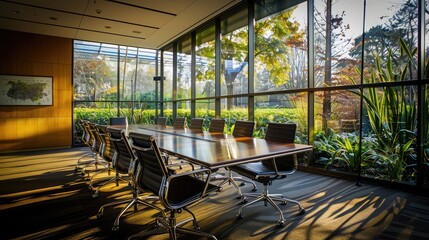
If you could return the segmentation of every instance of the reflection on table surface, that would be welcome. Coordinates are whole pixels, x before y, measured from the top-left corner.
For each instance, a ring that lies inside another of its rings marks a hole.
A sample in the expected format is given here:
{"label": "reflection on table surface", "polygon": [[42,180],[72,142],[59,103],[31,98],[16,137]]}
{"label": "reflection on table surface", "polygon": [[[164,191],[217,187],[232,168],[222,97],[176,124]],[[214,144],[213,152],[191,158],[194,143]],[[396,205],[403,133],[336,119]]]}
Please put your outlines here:
{"label": "reflection on table surface", "polygon": [[126,133],[133,132],[145,134],[154,136],[159,147],[162,150],[208,168],[212,169],[272,158],[292,154],[309,151],[313,148],[311,145],[278,142],[248,137],[236,137],[222,133],[216,133],[187,129],[179,129],[167,126],[151,125],[130,125],[126,126],[111,126],[111,127],[125,129]]}

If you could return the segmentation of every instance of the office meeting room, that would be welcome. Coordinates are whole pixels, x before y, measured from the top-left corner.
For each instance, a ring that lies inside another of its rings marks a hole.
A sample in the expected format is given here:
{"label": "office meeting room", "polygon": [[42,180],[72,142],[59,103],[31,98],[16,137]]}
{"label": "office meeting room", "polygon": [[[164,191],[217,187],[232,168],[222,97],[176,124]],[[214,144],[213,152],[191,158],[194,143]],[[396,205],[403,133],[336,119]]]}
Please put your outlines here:
{"label": "office meeting room", "polygon": [[429,238],[429,24],[429,0],[165,0],[149,1],[127,0],[0,0],[0,187],[1,239],[33,240],[46,239],[146,239],[280,240],[383,239],[413,240]]}

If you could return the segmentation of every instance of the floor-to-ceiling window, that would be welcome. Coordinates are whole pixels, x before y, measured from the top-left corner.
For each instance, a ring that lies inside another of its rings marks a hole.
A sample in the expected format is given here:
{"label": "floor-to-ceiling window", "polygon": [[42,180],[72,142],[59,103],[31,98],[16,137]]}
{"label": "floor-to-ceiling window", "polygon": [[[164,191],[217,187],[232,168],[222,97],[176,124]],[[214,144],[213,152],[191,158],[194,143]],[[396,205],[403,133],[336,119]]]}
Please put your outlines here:
{"label": "floor-to-ceiling window", "polygon": [[77,144],[82,132],[79,124],[79,120],[88,120],[95,123],[102,124],[108,124],[110,117],[126,116],[130,123],[152,123],[156,114],[156,106],[159,101],[156,99],[157,89],[153,77],[157,75],[156,65],[157,59],[157,50],[141,49],[133,47],[83,41],[76,40],[74,43],[74,60],[73,73],[74,95],[73,101],[74,133],[74,139]]}
{"label": "floor-to-ceiling window", "polygon": [[[417,53],[419,36],[418,23],[426,11],[418,11],[418,2],[424,5],[426,1],[412,0],[359,0],[333,0],[287,1],[268,0],[244,3],[188,34],[195,37],[195,59],[195,98],[190,97],[190,104],[195,100],[196,116],[211,118],[216,115],[227,120],[229,130],[236,119],[253,120],[257,123],[255,137],[263,137],[268,121],[285,122],[294,122],[298,124],[296,141],[314,145],[314,153],[303,163],[312,168],[322,169],[326,172],[337,173],[416,185],[418,172],[428,175],[427,158],[428,150],[427,124],[421,123],[418,130],[419,118],[427,120],[427,94],[423,83],[428,81],[418,70],[419,59]],[[180,47],[186,39],[171,43],[177,47],[177,72],[182,71],[181,61],[183,52]],[[423,152],[416,152],[419,136],[422,141]],[[423,181],[426,185],[429,177],[423,177]],[[177,93],[179,89],[182,80],[178,80]]]}
{"label": "floor-to-ceiling window", "polygon": [[[206,127],[212,118],[224,118],[227,122],[227,131],[231,130],[236,119],[256,121],[255,137],[263,137],[268,122],[295,122],[298,126],[296,142],[313,144],[314,148],[312,155],[300,162],[311,168],[332,174],[340,173],[349,177],[363,177],[410,185],[429,186],[428,81],[426,70],[428,36],[424,19],[427,0],[331,0],[291,1],[267,0],[262,1],[247,1],[218,16],[160,49],[160,75],[155,67],[157,52],[143,53],[144,49],[104,44],[76,42],[75,49],[75,108],[75,115],[80,115],[89,109],[101,108],[106,116],[155,109],[158,102],[154,96],[160,96],[160,114],[168,117],[170,123],[177,116],[206,118]],[[159,75],[162,81],[152,81],[154,75]],[[82,46],[87,46],[87,50],[76,51]],[[423,29],[419,30],[419,20]]]}

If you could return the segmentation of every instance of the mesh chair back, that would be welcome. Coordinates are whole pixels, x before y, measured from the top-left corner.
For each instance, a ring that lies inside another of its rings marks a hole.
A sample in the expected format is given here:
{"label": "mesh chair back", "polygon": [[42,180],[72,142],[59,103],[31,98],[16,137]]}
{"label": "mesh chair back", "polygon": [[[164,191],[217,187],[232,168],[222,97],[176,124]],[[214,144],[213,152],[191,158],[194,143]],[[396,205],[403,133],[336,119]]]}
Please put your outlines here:
{"label": "mesh chair back", "polygon": [[222,133],[224,132],[225,120],[223,119],[212,119],[210,123],[209,131],[212,132],[222,132]]}
{"label": "mesh chair back", "polygon": [[132,161],[134,161],[134,156],[132,152],[131,148],[125,135],[123,130],[116,129],[108,127],[107,130],[109,132],[111,141],[112,141],[115,149],[115,153],[113,159],[112,164],[116,171],[122,174],[126,174],[129,173],[129,167]]}
{"label": "mesh chair back", "polygon": [[160,125],[165,126],[166,124],[167,118],[165,117],[158,117],[156,123],[158,125]]}
{"label": "mesh chair back", "polygon": [[[277,141],[287,143],[294,143],[295,136],[297,127],[296,124],[284,123],[269,123],[267,129],[265,137],[266,140]],[[272,160],[267,160],[262,162],[266,166],[273,166],[273,162],[274,160],[279,171],[287,171],[294,172],[297,168],[298,162],[297,164],[296,156],[290,155],[292,156],[279,157]]]}
{"label": "mesh chair back", "polygon": [[114,153],[115,153],[115,149],[112,141],[111,140],[109,133],[107,131],[107,126],[101,125],[96,125],[96,128],[98,132],[98,136],[99,135],[102,142],[102,148],[100,152],[101,157],[105,160],[109,162],[112,162]]}
{"label": "mesh chair back", "polygon": [[255,122],[251,121],[236,121],[235,124],[233,134],[234,137],[253,137],[253,133],[255,125]]}
{"label": "mesh chair back", "polygon": [[137,154],[137,158],[141,167],[141,174],[138,178],[138,186],[144,189],[146,189],[157,195],[159,194],[165,176],[167,176],[168,172],[164,162],[160,151],[156,144],[153,136],[131,132],[129,136],[132,140],[133,144],[133,148]]}
{"label": "mesh chair back", "polygon": [[173,127],[176,128],[185,128],[186,126],[186,117],[178,117],[174,120]]}
{"label": "mesh chair back", "polygon": [[198,130],[202,130],[203,125],[204,121],[204,119],[200,118],[193,118],[192,120],[191,118],[191,123],[189,127],[191,129]]}
{"label": "mesh chair back", "polygon": [[111,117],[109,120],[109,124],[112,125],[127,125],[128,123],[127,118],[125,117]]}
{"label": "mesh chair back", "polygon": [[268,125],[265,137],[266,140],[270,140],[283,142],[288,143],[293,143],[295,139],[296,129],[297,128],[296,124],[284,123],[268,123]]}
{"label": "mesh chair back", "polygon": [[99,153],[100,149],[101,141],[97,133],[97,131],[95,127],[95,124],[90,122],[87,122],[86,124],[86,128],[90,136],[89,142],[89,146],[92,151],[98,153]]}
{"label": "mesh chair back", "polygon": [[88,121],[84,120],[81,120],[80,123],[83,130],[83,132],[82,139],[84,143],[88,146],[89,146],[89,143],[91,136],[89,132],[89,130],[87,126],[86,126]]}

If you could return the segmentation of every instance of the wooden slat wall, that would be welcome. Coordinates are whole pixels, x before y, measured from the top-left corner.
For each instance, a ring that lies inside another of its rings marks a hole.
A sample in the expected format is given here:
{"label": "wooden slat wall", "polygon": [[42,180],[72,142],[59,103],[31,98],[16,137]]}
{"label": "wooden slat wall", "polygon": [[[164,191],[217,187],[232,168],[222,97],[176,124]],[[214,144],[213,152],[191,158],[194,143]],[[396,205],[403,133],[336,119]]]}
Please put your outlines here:
{"label": "wooden slat wall", "polygon": [[73,41],[70,39],[12,31],[0,30],[0,74],[28,75],[33,76],[53,76],[53,95],[54,97],[53,106],[0,106],[0,152],[10,152],[29,149],[39,149],[48,148],[67,147],[72,145],[72,47]]}

